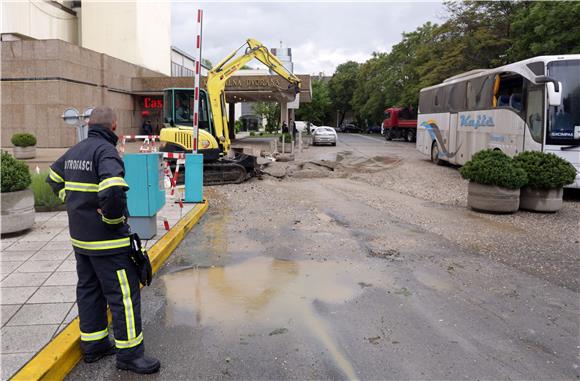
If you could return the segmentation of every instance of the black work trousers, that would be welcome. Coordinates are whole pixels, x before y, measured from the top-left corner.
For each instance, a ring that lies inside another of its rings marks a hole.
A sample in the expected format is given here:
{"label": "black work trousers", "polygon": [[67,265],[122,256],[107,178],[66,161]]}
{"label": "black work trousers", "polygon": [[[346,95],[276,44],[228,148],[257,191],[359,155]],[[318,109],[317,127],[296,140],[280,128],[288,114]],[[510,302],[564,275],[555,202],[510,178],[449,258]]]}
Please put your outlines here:
{"label": "black work trousers", "polygon": [[111,310],[115,341],[117,352],[117,358],[124,361],[143,356],[144,351],[140,307],[140,290],[137,270],[128,253],[122,254],[91,256],[76,253],[78,279],[77,290],[77,301],[80,321],[81,341],[81,348],[84,354],[101,352],[110,348],[107,314],[107,303]]}

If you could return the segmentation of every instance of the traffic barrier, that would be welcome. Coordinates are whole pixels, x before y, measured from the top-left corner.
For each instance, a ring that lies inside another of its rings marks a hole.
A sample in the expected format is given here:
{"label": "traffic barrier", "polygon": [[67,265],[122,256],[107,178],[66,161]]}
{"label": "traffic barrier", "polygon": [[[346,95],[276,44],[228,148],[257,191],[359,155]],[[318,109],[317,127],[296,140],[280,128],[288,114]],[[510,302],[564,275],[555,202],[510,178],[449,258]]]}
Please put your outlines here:
{"label": "traffic barrier", "polygon": [[119,151],[122,155],[125,151],[125,145],[127,140],[138,140],[143,139],[143,143],[138,151],[142,153],[151,152],[159,152],[155,141],[159,139],[159,135],[122,135],[120,144]]}

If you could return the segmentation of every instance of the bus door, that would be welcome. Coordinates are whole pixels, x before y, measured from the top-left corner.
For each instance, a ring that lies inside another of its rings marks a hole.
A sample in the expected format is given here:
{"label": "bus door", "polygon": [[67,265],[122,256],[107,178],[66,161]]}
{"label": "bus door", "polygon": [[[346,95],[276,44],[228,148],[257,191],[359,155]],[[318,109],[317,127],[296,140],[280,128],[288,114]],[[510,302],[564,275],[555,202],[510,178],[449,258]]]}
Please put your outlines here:
{"label": "bus door", "polygon": [[449,115],[449,128],[448,151],[449,153],[448,162],[457,164],[457,156],[453,154],[456,153],[458,149],[458,112],[451,112]]}

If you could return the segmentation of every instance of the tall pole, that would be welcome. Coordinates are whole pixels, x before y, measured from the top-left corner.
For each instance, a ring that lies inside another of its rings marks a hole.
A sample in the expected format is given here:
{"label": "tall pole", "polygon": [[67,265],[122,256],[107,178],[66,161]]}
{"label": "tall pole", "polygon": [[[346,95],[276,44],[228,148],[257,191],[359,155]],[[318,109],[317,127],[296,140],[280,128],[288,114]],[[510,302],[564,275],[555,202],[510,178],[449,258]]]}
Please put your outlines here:
{"label": "tall pole", "polygon": [[202,26],[203,12],[202,8],[197,10],[196,35],[196,59],[194,87],[194,103],[193,134],[193,153],[196,154],[198,149],[198,143],[197,145],[199,134],[198,135],[199,120],[199,99],[200,87],[201,65],[201,61],[202,53],[201,55],[202,37]]}

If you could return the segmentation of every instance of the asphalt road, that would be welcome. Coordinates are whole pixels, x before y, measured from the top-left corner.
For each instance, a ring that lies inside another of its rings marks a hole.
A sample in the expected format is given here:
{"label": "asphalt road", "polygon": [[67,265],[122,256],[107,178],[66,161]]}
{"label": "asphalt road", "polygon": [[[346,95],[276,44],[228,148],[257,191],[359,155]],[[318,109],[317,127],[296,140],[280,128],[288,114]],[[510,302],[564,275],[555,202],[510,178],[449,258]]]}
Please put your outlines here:
{"label": "asphalt road", "polygon": [[[175,380],[208,379],[406,379],[488,379],[567,380],[580,378],[578,292],[461,246],[449,237],[403,219],[397,210],[417,208],[435,218],[443,213],[451,213],[459,224],[465,211],[439,207],[402,194],[387,195],[364,182],[346,178],[315,178],[283,180],[269,179],[232,186],[208,188],[210,211],[184,240],[149,288],[142,291],[146,351],[162,360],[161,372],[146,379]],[[303,154],[309,158],[333,160],[339,152],[349,151],[360,159],[384,155],[418,159],[410,143],[388,142],[370,136],[342,135],[337,147],[312,147]],[[68,377],[72,380],[142,379],[135,375],[115,369],[112,357],[95,364],[79,364]],[[388,208],[379,207],[372,200],[391,197]]]}

